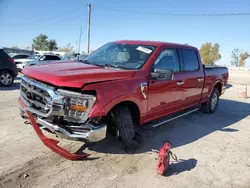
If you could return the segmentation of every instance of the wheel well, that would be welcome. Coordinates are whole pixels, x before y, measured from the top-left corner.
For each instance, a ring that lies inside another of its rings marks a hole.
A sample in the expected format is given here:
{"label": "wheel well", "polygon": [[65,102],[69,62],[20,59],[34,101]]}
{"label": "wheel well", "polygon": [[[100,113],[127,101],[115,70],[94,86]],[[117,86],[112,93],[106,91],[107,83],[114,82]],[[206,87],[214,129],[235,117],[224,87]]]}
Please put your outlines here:
{"label": "wheel well", "polygon": [[[139,108],[136,103],[135,103],[131,101],[125,101],[120,103],[119,103],[114,106],[108,113],[105,118],[106,122],[106,123],[111,124],[112,120],[112,115],[111,115],[114,110],[119,107],[128,107],[130,111],[134,122],[138,125],[140,125],[140,112]],[[112,124],[111,126],[113,126]]]}
{"label": "wheel well", "polygon": [[15,76],[14,72],[10,69],[4,68],[5,69],[1,69],[0,72],[6,71],[12,74],[13,77],[15,77]]}
{"label": "wheel well", "polygon": [[137,125],[141,124],[140,123],[140,111],[138,105],[131,101],[125,101],[120,103],[119,103],[112,108],[111,111],[118,107],[124,106],[122,107],[128,107],[131,114],[134,122],[136,122]]}
{"label": "wheel well", "polygon": [[217,88],[219,92],[220,96],[221,95],[222,87],[222,85],[219,81],[215,86],[214,88]]}

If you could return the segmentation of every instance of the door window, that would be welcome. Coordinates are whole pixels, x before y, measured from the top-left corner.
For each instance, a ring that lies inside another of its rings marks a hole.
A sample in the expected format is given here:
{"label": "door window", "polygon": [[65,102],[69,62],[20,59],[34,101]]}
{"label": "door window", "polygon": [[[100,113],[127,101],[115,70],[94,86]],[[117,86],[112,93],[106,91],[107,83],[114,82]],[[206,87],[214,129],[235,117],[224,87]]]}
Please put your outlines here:
{"label": "door window", "polygon": [[199,68],[199,63],[196,51],[192,50],[185,49],[181,49],[182,53],[183,65],[183,70],[186,71],[197,71]]}
{"label": "door window", "polygon": [[59,60],[61,59],[57,56],[45,55],[41,57],[40,60],[40,61],[49,60]]}
{"label": "door window", "polygon": [[50,56],[50,60],[59,60],[61,59],[57,56]]}
{"label": "door window", "polygon": [[179,72],[180,70],[179,62],[177,53],[176,49],[166,49],[164,50],[163,50],[157,59],[154,64],[154,69],[169,69],[174,71],[175,72]]}

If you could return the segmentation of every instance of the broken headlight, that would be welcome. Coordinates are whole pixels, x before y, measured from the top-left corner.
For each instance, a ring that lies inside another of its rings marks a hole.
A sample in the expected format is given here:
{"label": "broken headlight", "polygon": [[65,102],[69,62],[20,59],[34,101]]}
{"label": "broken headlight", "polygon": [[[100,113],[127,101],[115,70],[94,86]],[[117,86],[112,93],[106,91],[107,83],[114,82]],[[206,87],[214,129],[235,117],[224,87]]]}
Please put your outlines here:
{"label": "broken headlight", "polygon": [[88,117],[89,113],[93,106],[96,99],[97,98],[93,95],[86,94],[82,93],[74,92],[60,89],[56,91],[65,98],[63,99],[64,103],[64,120],[66,120],[70,122],[83,123],[88,119]]}

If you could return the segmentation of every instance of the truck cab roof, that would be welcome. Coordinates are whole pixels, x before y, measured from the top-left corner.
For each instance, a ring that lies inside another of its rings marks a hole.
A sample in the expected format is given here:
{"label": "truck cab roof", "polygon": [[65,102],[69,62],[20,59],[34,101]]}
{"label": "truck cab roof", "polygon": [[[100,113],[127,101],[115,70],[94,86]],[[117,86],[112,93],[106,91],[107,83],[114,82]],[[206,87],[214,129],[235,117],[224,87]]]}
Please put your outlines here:
{"label": "truck cab roof", "polygon": [[180,48],[184,48],[193,49],[197,50],[197,48],[193,46],[186,44],[170,43],[170,42],[154,41],[138,40],[121,40],[117,41],[113,41],[116,43],[134,44],[150,45],[155,46],[162,46]]}

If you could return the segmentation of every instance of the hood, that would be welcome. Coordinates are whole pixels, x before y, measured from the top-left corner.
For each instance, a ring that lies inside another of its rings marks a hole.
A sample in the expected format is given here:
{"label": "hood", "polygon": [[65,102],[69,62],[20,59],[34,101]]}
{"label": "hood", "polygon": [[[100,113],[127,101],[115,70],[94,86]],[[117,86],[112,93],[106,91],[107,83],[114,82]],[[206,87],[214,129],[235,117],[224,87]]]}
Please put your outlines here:
{"label": "hood", "polygon": [[97,66],[85,64],[80,62],[69,61],[65,62],[58,62],[46,64],[31,66],[24,68],[22,72],[24,75],[43,82],[49,83],[56,86],[65,87],[80,88],[84,85],[88,83],[106,81],[124,79],[129,78],[133,76],[135,71],[127,70],[119,70],[111,68],[105,68]]}

